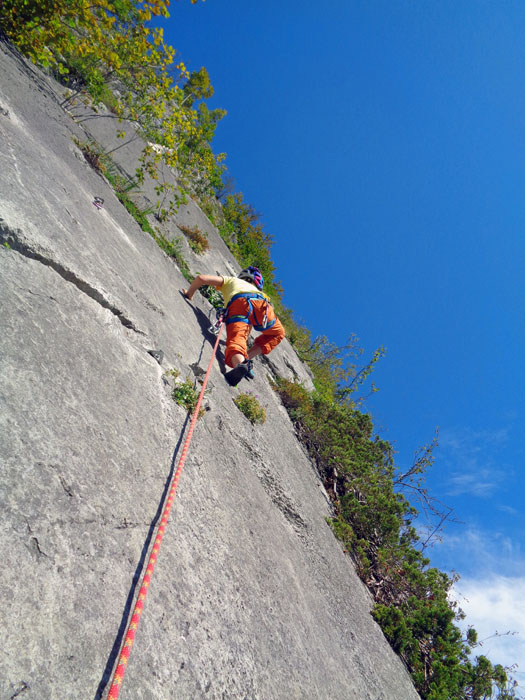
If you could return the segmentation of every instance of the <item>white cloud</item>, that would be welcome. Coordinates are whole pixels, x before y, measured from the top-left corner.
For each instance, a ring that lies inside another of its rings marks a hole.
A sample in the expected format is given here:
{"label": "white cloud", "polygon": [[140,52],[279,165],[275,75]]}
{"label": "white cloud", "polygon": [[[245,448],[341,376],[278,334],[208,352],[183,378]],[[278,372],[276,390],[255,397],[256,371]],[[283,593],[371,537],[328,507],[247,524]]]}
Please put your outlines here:
{"label": "white cloud", "polygon": [[[481,579],[463,578],[452,588],[451,595],[467,615],[461,627],[473,626],[478,631],[478,639],[483,645],[474,650],[474,656],[485,655],[494,663],[500,663],[505,666],[517,663],[518,669],[510,674],[521,684],[519,697],[525,697],[525,576],[507,577],[493,574]],[[497,632],[502,636],[492,636]],[[507,631],[513,634],[506,635]]]}
{"label": "white cloud", "polygon": [[477,431],[465,428],[441,431],[440,440],[440,459],[442,464],[443,490],[454,496],[460,496],[458,503],[467,505],[470,512],[469,524],[459,528],[448,526],[441,543],[433,551],[441,569],[458,571],[461,577],[450,593],[465,613],[466,618],[460,625],[465,631],[468,626],[474,627],[482,644],[473,650],[473,656],[485,655],[493,662],[508,666],[517,664],[518,668],[509,674],[521,684],[517,697],[525,699],[525,557],[519,525],[519,500],[515,497],[522,492],[521,474],[508,462],[507,451],[511,429]]}
{"label": "white cloud", "polygon": [[501,445],[507,443],[511,429],[508,427],[490,430],[474,430],[468,427],[456,429],[445,429],[440,432],[440,437],[439,442],[441,447],[453,449],[459,451],[467,451],[472,454],[485,451],[487,445]]}
{"label": "white cloud", "polygon": [[458,496],[464,494],[483,498],[487,498],[494,495],[496,491],[504,486],[509,475],[509,469],[500,463],[500,454],[510,437],[510,428],[476,431],[468,427],[459,429],[444,429],[440,435],[440,458],[448,468],[449,475],[447,487],[449,496]]}
{"label": "white cloud", "polygon": [[[487,573],[486,578],[498,575],[503,575],[508,577],[525,578],[525,559],[520,540],[514,539],[503,532],[483,530],[475,527],[459,526],[452,535],[450,528],[444,535],[441,542],[435,545],[434,549],[429,551],[430,558],[443,562],[449,562],[448,568],[452,568],[458,572],[467,579],[474,578],[473,571],[498,572],[498,574]],[[452,567],[449,563],[454,562]]]}
{"label": "white cloud", "polygon": [[[474,496],[483,497],[488,497],[493,495],[495,490],[501,485],[504,474],[501,470],[486,468],[488,467],[481,468],[470,464],[464,466],[462,471],[453,473],[449,480],[449,495],[455,496],[467,493]],[[470,469],[473,471],[463,471],[466,469]]]}

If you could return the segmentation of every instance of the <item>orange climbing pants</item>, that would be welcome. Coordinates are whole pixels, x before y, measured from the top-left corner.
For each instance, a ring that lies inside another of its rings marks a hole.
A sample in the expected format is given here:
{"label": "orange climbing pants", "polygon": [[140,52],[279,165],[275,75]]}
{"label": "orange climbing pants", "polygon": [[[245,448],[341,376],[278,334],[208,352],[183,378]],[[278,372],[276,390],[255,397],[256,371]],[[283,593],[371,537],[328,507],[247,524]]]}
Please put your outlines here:
{"label": "orange climbing pants", "polygon": [[256,337],[255,344],[261,348],[262,354],[268,354],[285,338],[285,331],[280,321],[276,318],[272,305],[261,299],[250,299],[255,315],[255,319],[250,312],[250,306],[246,298],[240,298],[233,301],[228,310],[228,317],[245,315],[251,323],[235,322],[226,325],[227,335],[225,357],[226,364],[231,367],[231,357],[235,354],[240,353],[247,359],[247,340],[254,324],[262,324],[265,312],[267,308],[267,323],[271,323],[275,319],[273,326],[262,331],[260,335]]}

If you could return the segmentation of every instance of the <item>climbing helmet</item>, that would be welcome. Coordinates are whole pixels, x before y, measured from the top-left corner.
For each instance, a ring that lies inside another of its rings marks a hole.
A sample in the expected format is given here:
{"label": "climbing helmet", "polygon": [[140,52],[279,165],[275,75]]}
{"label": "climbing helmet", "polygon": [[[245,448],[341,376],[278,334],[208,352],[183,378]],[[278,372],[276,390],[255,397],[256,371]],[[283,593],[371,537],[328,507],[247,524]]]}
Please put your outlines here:
{"label": "climbing helmet", "polygon": [[264,285],[263,277],[260,271],[256,266],[250,266],[244,269],[238,274],[238,278],[245,280],[255,285],[257,289],[262,290]]}

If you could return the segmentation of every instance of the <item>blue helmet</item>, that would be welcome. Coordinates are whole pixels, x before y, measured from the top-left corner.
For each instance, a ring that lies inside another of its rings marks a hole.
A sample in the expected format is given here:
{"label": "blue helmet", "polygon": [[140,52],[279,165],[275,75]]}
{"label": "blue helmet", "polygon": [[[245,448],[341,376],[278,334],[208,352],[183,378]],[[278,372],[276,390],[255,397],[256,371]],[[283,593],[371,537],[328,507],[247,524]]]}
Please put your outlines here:
{"label": "blue helmet", "polygon": [[257,287],[257,289],[262,290],[264,285],[264,280],[262,275],[260,271],[256,266],[250,266],[244,269],[238,274],[238,278],[242,279],[249,282]]}

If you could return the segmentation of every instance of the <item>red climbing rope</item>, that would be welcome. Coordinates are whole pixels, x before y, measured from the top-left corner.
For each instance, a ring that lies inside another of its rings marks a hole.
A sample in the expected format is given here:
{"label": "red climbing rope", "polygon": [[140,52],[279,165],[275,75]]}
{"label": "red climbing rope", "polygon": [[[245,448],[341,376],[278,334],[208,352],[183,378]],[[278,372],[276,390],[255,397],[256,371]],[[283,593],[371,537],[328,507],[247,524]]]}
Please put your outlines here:
{"label": "red climbing rope", "polygon": [[107,700],[114,700],[118,697],[142,612],[146,595],[151,579],[173,501],[189,447],[212,366],[218,346],[223,323],[221,321],[210,361],[194,411],[177,469],[174,475],[162,517],[148,562],[147,568],[142,580],[140,590],[113,677]]}

